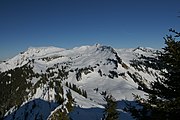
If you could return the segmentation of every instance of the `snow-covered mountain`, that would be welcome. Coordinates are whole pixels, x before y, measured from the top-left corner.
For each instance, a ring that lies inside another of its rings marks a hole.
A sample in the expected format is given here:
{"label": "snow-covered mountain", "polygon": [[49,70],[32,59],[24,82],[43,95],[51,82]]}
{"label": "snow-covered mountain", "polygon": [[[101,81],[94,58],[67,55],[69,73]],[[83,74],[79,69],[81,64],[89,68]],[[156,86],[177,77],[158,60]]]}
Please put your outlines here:
{"label": "snow-covered mountain", "polygon": [[66,49],[51,47],[30,48],[26,51],[19,54],[11,59],[0,63],[0,116],[6,120],[13,119],[27,120],[36,119],[55,119],[67,113],[69,113],[70,118],[74,120],[100,120],[103,116],[104,107],[106,103],[103,96],[105,94],[109,94],[113,96],[118,103],[118,110],[120,113],[120,119],[132,119],[130,115],[123,111],[124,101],[133,101],[133,97],[132,93],[143,96],[149,87],[149,83],[161,77],[157,61],[157,56],[160,51],[150,48],[144,48],[140,47],[133,49],[115,49],[109,46],[105,46],[97,44],[93,46],[84,46],[71,49]]}

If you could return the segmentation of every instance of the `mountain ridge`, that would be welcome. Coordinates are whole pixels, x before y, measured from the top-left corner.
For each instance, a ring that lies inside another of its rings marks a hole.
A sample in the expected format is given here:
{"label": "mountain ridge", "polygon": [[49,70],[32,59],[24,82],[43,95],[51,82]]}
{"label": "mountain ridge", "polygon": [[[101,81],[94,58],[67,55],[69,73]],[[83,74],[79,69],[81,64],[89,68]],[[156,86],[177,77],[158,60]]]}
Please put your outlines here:
{"label": "mountain ridge", "polygon": [[[0,110],[5,119],[23,118],[30,119],[30,116],[34,118],[51,119],[58,116],[55,115],[69,113],[71,119],[85,119],[83,114],[91,114],[93,117],[98,116],[97,120],[102,118],[104,106],[106,102],[103,97],[104,93],[113,95],[117,101],[121,101],[125,100],[132,101],[133,97],[132,93],[144,96],[145,92],[143,90],[150,88],[149,83],[160,77],[159,70],[149,66],[149,65],[153,64],[154,60],[158,54],[158,51],[151,48],[144,48],[140,47],[133,49],[115,49],[109,46],[105,46],[98,44],[91,46],[86,46],[76,47],[72,49],[66,49],[54,47],[50,47],[30,48],[26,51],[19,54],[11,59],[0,64],[1,95],[3,95],[1,101],[1,106]],[[49,105],[48,111],[40,112],[36,107],[41,105],[42,103]],[[123,112],[122,106],[118,108],[121,112],[121,118],[127,117],[132,119],[128,113]],[[71,105],[75,107],[71,112]],[[9,102],[5,100],[9,97]],[[94,111],[102,111],[98,113]],[[12,102],[13,97],[14,95],[14,101]],[[52,109],[50,105],[54,106]],[[19,96],[20,92],[22,96]],[[88,118],[90,120],[94,119]]]}

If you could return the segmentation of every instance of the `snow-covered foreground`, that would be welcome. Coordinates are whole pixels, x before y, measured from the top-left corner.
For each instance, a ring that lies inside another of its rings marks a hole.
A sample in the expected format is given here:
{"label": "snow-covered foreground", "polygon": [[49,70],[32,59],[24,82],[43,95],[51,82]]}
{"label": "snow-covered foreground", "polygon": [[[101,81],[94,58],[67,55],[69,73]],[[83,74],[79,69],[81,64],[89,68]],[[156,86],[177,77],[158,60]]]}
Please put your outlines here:
{"label": "snow-covered foreground", "polygon": [[[93,46],[84,46],[66,50],[61,48],[52,47],[30,48],[26,51],[19,54],[13,58],[7,61],[0,64],[0,69],[1,73],[7,72],[9,78],[13,77],[9,71],[26,65],[32,67],[33,72],[37,74],[46,76],[47,80],[44,82],[38,83],[44,77],[34,77],[26,79],[27,83],[31,83],[31,88],[27,87],[26,90],[28,94],[21,105],[17,108],[18,107],[13,107],[7,110],[5,119],[30,119],[35,118],[49,119],[53,112],[57,109],[63,106],[67,101],[66,93],[70,90],[74,99],[74,109],[69,114],[73,120],[94,120],[101,119],[103,115],[104,107],[106,103],[104,99],[102,94],[105,92],[111,95],[115,98],[118,103],[117,109],[120,113],[120,120],[129,120],[133,118],[129,114],[124,112],[123,108],[125,105],[124,101],[133,101],[133,97],[132,93],[144,96],[145,92],[137,89],[139,88],[143,89],[143,85],[149,88],[149,83],[155,80],[159,75],[159,71],[152,68],[145,65],[147,64],[138,64],[144,62],[144,59],[140,59],[140,57],[144,56],[148,58],[155,58],[157,54],[157,50],[149,48],[143,48],[139,47],[135,49],[114,49],[108,46],[103,46],[98,44]],[[56,95],[59,94],[56,89],[57,86],[56,81],[60,81],[63,91],[60,96],[66,99],[64,103],[60,105],[56,103]],[[65,84],[76,85],[78,88],[87,92],[87,97],[85,97]],[[52,82],[53,87],[49,87]],[[68,75],[64,76],[65,72]]]}

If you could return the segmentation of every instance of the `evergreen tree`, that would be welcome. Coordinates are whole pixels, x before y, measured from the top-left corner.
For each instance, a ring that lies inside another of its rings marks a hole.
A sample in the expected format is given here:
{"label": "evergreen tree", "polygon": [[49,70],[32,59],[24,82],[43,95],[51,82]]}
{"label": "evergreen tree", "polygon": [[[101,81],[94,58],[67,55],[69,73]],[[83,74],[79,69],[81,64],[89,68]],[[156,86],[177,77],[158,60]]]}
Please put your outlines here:
{"label": "evergreen tree", "polygon": [[68,90],[66,94],[67,98],[68,98],[68,102],[66,103],[66,107],[68,110],[68,112],[71,112],[73,110],[73,106],[74,100],[73,98],[70,90]]}
{"label": "evergreen tree", "polygon": [[[174,39],[171,35],[165,38],[165,44],[168,45],[164,47],[164,52],[160,57],[161,62],[164,67],[165,65],[166,72],[162,71],[162,75],[166,78],[160,81],[153,83],[152,88],[153,86],[153,89],[161,98],[170,99],[170,100],[176,98],[180,97],[180,41],[175,41],[175,37]],[[171,29],[169,30],[177,34],[174,36],[178,37],[180,34],[174,30]]]}
{"label": "evergreen tree", "polygon": [[50,116],[49,120],[70,120],[70,119],[66,110],[64,109],[58,109]]}
{"label": "evergreen tree", "polygon": [[106,104],[105,109],[104,113],[105,111],[104,115],[103,120],[118,120],[118,118],[119,114],[117,110],[116,111],[117,104],[115,100],[112,96],[113,95],[107,95],[109,96],[104,96],[104,97],[107,102],[107,106]]}
{"label": "evergreen tree", "polygon": [[87,97],[87,92],[85,90],[81,90],[83,91],[83,95],[86,99]]}
{"label": "evergreen tree", "polygon": [[176,34],[173,38],[172,35],[164,37],[166,46],[162,49],[164,50],[160,56],[159,55],[159,59],[162,66],[163,64],[162,74],[165,78],[159,79],[155,82],[152,83],[152,88],[148,94],[148,99],[144,99],[139,96],[135,96],[136,103],[137,102],[142,108],[137,109],[136,107],[131,105],[132,104],[127,104],[126,110],[130,112],[131,112],[132,116],[137,119],[140,120],[176,120],[180,118],[180,41],[176,41],[175,37],[180,37],[180,33],[179,33],[172,29],[169,30],[174,33]]}

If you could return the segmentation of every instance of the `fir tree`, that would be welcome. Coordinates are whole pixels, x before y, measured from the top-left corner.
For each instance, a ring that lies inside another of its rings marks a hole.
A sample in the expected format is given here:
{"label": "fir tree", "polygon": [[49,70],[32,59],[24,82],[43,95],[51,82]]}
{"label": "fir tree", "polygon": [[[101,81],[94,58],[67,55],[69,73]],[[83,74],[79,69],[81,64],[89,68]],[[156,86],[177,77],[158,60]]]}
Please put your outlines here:
{"label": "fir tree", "polygon": [[106,104],[105,109],[104,113],[105,111],[104,115],[103,120],[118,120],[118,118],[119,114],[117,110],[116,111],[117,104],[115,100],[112,96],[113,95],[107,95],[109,96],[104,96],[104,97],[107,102],[107,106]]}
{"label": "fir tree", "polygon": [[87,97],[87,92],[85,90],[81,90],[83,91],[83,95],[86,99]]}
{"label": "fir tree", "polygon": [[68,102],[66,103],[66,107],[68,110],[68,112],[71,112],[73,110],[73,106],[74,100],[72,96],[70,89],[69,91],[67,91],[66,95],[68,99]]}
{"label": "fir tree", "polygon": [[137,119],[140,120],[176,120],[180,118],[180,41],[176,41],[175,37],[180,37],[180,33],[179,33],[172,29],[170,29],[170,31],[176,34],[173,38],[172,35],[164,37],[166,46],[162,49],[164,50],[160,56],[159,57],[160,62],[161,60],[161,65],[163,65],[162,74],[164,77],[163,79],[159,79],[155,82],[151,83],[152,87],[148,94],[148,99],[144,99],[139,96],[135,96],[135,99],[138,104],[143,107],[140,109],[138,109],[130,104],[127,104],[126,110],[130,112],[131,112],[132,116]]}

